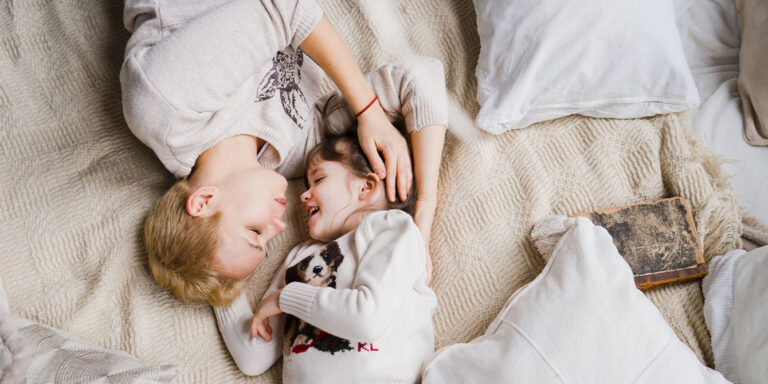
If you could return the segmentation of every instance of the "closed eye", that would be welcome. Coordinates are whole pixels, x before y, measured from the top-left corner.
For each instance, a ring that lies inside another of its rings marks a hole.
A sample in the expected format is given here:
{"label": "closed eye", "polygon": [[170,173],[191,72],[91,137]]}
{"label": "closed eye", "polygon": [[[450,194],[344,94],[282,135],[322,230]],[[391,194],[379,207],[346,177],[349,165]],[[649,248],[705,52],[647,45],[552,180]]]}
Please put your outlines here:
{"label": "closed eye", "polygon": [[316,184],[318,183],[325,178],[324,176],[322,177],[320,177],[314,180],[315,185]]}
{"label": "closed eye", "polygon": [[258,229],[254,228],[251,228],[250,231],[258,235],[261,235],[261,233]]}

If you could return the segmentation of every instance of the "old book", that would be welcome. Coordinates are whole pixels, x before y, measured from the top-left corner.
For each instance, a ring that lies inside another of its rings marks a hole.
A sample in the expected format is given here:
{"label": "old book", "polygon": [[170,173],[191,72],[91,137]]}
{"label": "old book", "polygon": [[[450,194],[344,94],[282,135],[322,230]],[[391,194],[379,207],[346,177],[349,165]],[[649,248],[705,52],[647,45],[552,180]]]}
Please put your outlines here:
{"label": "old book", "polygon": [[690,206],[686,199],[678,197],[626,206],[577,214],[588,218],[595,224],[605,227],[612,236],[619,253],[625,258],[634,273],[636,286],[642,290],[655,286],[703,277],[707,273],[707,269]]}

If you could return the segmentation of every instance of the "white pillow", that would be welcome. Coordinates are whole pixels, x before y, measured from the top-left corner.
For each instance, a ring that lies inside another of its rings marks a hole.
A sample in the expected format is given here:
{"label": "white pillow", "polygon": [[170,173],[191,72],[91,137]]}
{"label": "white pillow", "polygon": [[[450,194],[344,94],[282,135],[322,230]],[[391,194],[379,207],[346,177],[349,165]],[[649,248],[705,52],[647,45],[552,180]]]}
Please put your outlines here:
{"label": "white pillow", "polygon": [[0,383],[24,382],[28,384],[41,383],[134,383],[159,384],[172,382],[179,372],[178,367],[169,365],[161,366],[146,365],[125,352],[107,349],[88,343],[66,332],[9,314],[7,299],[0,279]]}
{"label": "white pillow", "polygon": [[684,55],[675,21],[674,5],[670,0],[589,0],[571,1],[549,0],[474,0],[481,48],[477,69],[478,85],[477,97],[481,108],[476,120],[479,127],[492,133],[499,134],[510,129],[523,128],[533,123],[573,114],[613,118],[634,118],[685,110],[699,105],[699,96]]}
{"label": "white pillow", "polygon": [[586,217],[577,219],[553,216],[538,223],[532,235],[540,252],[551,255],[547,264],[539,276],[530,283],[514,293],[484,335],[468,343],[456,344],[442,349],[427,363],[424,373],[424,383],[653,383],[727,383],[721,374],[702,365],[692,351],[679,340],[657,309],[635,285],[630,267],[619,254],[606,230],[592,224]]}

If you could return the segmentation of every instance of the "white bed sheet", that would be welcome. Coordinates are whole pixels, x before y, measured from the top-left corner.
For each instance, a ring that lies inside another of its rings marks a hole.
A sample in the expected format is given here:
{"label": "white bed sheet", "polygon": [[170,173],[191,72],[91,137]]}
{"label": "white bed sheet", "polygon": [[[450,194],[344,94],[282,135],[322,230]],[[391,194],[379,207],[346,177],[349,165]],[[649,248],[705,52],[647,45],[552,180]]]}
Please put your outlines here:
{"label": "white bed sheet", "polygon": [[734,0],[681,0],[676,3],[677,22],[686,56],[701,97],[702,102],[694,118],[693,133],[712,147],[719,155],[735,161],[724,164],[724,169],[734,176],[733,187],[739,202],[747,213],[768,224],[768,199],[764,191],[768,191],[768,147],[754,147],[745,143],[742,133],[743,125],[740,99],[737,86],[740,40]]}

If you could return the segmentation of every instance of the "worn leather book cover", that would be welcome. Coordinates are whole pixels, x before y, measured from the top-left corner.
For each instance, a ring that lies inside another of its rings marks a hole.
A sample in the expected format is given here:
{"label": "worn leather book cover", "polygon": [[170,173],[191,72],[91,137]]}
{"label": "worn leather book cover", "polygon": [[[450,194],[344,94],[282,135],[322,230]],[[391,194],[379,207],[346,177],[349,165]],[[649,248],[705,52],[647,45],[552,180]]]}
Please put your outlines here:
{"label": "worn leather book cover", "polygon": [[708,272],[690,206],[686,199],[678,197],[583,213],[576,215],[587,217],[595,224],[605,227],[612,236],[619,253],[625,258],[634,273],[636,286],[641,289],[645,289],[664,284],[703,277]]}

